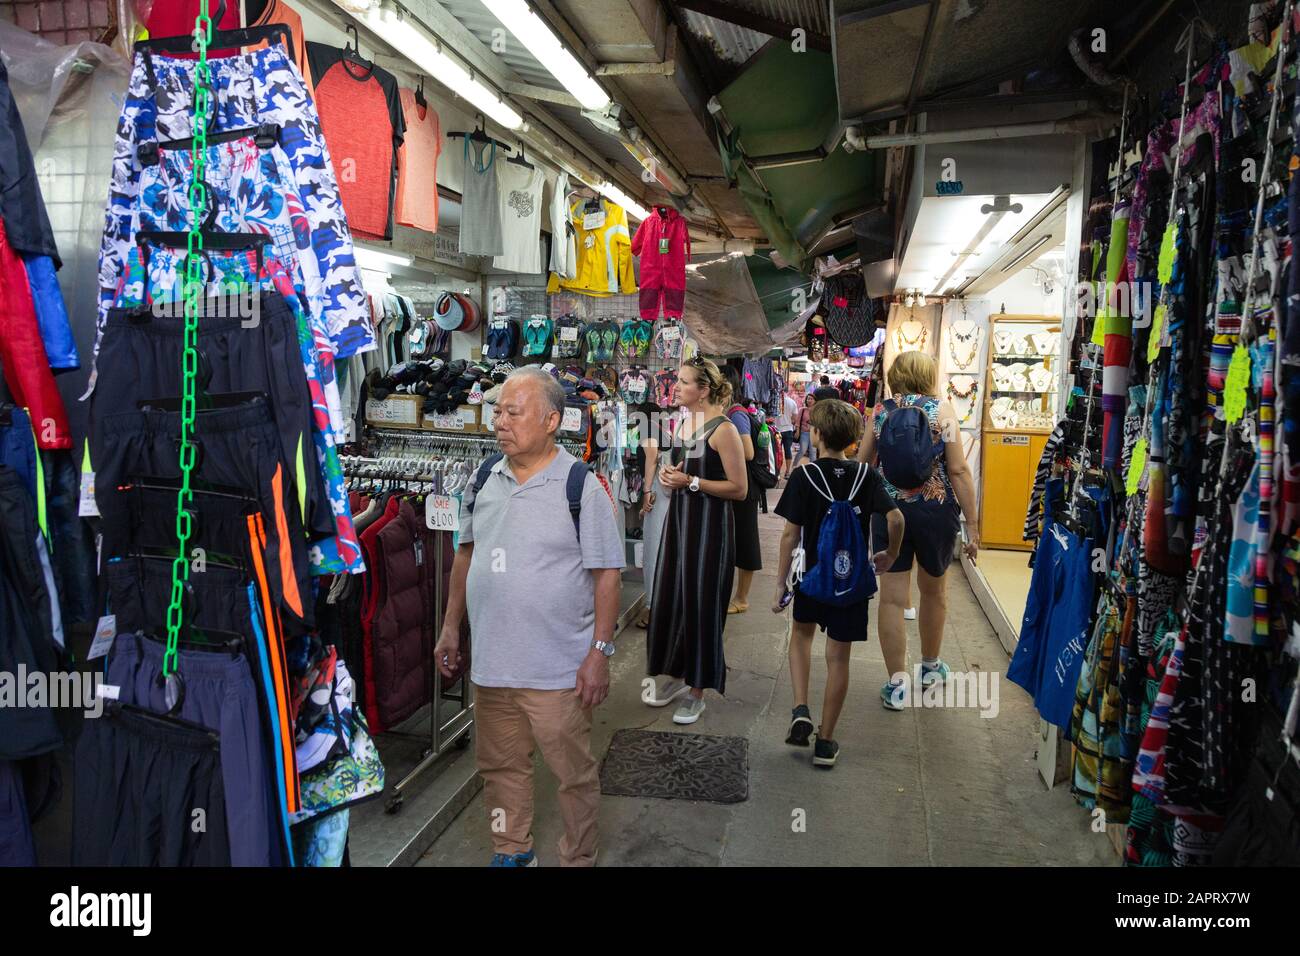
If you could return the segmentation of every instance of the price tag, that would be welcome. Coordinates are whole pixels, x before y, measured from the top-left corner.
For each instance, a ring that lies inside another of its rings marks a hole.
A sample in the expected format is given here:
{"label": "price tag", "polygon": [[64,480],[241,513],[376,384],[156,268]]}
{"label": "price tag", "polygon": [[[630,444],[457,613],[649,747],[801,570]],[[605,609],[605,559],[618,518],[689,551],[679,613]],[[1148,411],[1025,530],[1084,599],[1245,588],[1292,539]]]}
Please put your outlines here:
{"label": "price tag", "polygon": [[1158,257],[1158,281],[1163,285],[1168,284],[1172,277],[1176,256],[1176,238],[1177,228],[1175,223],[1169,222],[1163,235]]}
{"label": "price tag", "polygon": [[115,615],[105,615],[99,619],[93,641],[87,654],[87,659],[92,660],[107,654],[116,636],[116,626]]}
{"label": "price tag", "polygon": [[559,328],[559,340],[563,342],[574,342],[578,340],[579,329],[573,325]]}
{"label": "price tag", "polygon": [[429,495],[426,499],[426,525],[430,530],[458,532],[459,522],[459,510],[456,498],[444,495]]}
{"label": "price tag", "polygon": [[1226,421],[1231,424],[1240,420],[1245,411],[1247,396],[1247,387],[1250,380],[1251,359],[1248,349],[1238,343],[1234,350],[1226,376],[1223,399]]}
{"label": "price tag", "polygon": [[1162,303],[1156,307],[1149,335],[1147,351],[1147,359],[1149,364],[1155,362],[1159,354],[1161,343],[1162,332],[1166,317],[1166,306]]}
{"label": "price tag", "polygon": [[78,517],[96,517],[100,516],[95,498],[95,472],[82,472],[80,479],[80,493],[78,511]]}
{"label": "price tag", "polygon": [[437,414],[433,416],[433,428],[437,430],[463,431],[465,427],[465,421],[456,414]]}
{"label": "price tag", "polygon": [[579,432],[582,427],[582,409],[570,406],[564,409],[560,430],[568,432]]}
{"label": "price tag", "polygon": [[119,700],[120,688],[118,685],[111,685],[100,683],[96,683],[96,696],[104,699]]}
{"label": "price tag", "polygon": [[1131,496],[1137,493],[1142,475],[1145,468],[1147,455],[1147,438],[1139,438],[1135,444],[1132,453],[1129,467],[1126,477],[1126,495]]}
{"label": "price tag", "polygon": [[681,328],[675,325],[665,327],[662,334],[663,338],[666,342],[675,342],[681,338]]}
{"label": "price tag", "polygon": [[592,231],[602,228],[606,219],[606,214],[603,209],[597,212],[583,214],[583,231]]}
{"label": "price tag", "polygon": [[666,237],[660,237],[658,250],[660,255],[667,255],[669,252],[669,239]]}

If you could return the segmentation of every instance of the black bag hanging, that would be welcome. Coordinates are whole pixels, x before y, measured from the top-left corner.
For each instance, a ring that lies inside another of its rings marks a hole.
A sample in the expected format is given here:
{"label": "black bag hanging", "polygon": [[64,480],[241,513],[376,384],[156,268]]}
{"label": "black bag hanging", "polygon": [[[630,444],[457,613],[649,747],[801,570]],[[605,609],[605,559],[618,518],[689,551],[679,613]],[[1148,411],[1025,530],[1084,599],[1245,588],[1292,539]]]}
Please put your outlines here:
{"label": "black bag hanging", "polygon": [[865,280],[860,273],[848,272],[826,278],[822,302],[826,307],[825,326],[831,339],[844,348],[861,346],[869,343],[875,331],[872,304],[866,293]]}

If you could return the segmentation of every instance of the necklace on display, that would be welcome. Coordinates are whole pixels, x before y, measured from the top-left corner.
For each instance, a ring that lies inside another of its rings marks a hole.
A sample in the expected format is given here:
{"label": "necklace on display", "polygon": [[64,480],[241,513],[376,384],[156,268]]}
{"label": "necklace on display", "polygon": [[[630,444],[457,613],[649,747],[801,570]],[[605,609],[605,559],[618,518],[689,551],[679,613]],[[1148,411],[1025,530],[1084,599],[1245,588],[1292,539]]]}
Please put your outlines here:
{"label": "necklace on display", "polygon": [[[923,350],[928,336],[928,327],[920,322],[905,322],[900,324],[896,330],[895,340],[899,351]],[[914,337],[908,338],[905,329],[908,324],[918,327],[919,331]]]}
{"label": "necklace on display", "polygon": [[946,387],[948,395],[956,407],[959,401],[966,403],[965,412],[958,414],[959,426],[964,426],[973,416],[976,406],[976,397],[978,393],[978,381],[969,376],[958,376],[969,380],[969,387],[963,392],[955,383],[954,379],[949,380]]}
{"label": "necklace on display", "polygon": [[[970,368],[975,361],[979,351],[979,326],[973,326],[965,333],[961,332],[955,323],[949,329],[949,354],[956,368],[963,371]],[[964,361],[958,356],[956,345],[959,341],[963,346],[970,345],[970,351]]]}

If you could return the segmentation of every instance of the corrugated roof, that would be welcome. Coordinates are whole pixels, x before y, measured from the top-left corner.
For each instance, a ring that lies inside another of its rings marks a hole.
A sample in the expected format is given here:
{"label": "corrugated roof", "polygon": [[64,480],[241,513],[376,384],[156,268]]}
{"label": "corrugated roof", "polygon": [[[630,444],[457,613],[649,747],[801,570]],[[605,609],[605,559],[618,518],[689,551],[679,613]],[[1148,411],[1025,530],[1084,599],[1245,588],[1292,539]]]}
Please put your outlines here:
{"label": "corrugated roof", "polygon": [[[553,90],[564,89],[547,69],[507,30],[490,10],[479,0],[435,0],[426,0],[429,4],[441,6],[474,35],[477,40],[501,59],[504,63],[521,81]],[[503,50],[493,50],[494,30],[502,30]]]}
{"label": "corrugated roof", "polygon": [[692,34],[708,45],[719,59],[735,65],[743,65],[771,39],[767,35],[690,10],[682,10],[685,24]]}

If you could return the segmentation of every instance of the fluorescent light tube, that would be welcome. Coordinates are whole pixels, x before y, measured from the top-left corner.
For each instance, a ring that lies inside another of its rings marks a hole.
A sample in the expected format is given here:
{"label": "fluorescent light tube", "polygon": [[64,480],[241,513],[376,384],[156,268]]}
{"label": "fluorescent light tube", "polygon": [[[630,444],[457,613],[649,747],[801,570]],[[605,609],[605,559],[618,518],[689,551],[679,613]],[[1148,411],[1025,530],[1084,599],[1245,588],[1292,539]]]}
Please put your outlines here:
{"label": "fluorescent light tube", "polygon": [[387,272],[389,266],[395,265],[406,266],[412,266],[414,257],[408,254],[395,253],[354,244],[354,255],[358,267],[364,269],[380,272]]}
{"label": "fluorescent light tube", "polygon": [[507,129],[516,130],[523,126],[523,118],[495,92],[477,80],[458,62],[441,51],[427,32],[417,24],[409,13],[403,15],[389,5],[369,8],[359,19],[381,39],[409,60],[419,72],[426,72],[443,85]]}
{"label": "fluorescent light tube", "polygon": [[610,102],[610,98],[585,68],[561,42],[546,23],[535,14],[526,0],[481,0],[496,17],[586,110],[603,110]]}
{"label": "fluorescent light tube", "polygon": [[651,213],[618,187],[607,180],[596,186],[597,191],[623,208],[629,215],[638,220],[643,221],[649,218]]}

